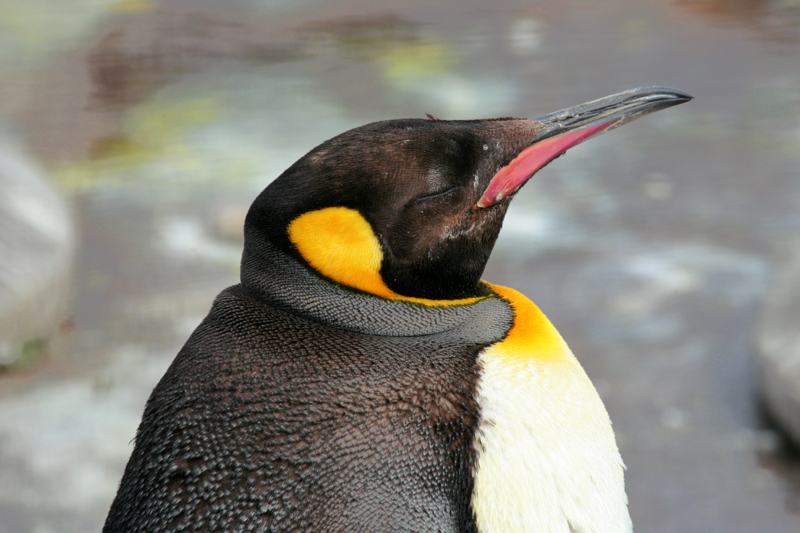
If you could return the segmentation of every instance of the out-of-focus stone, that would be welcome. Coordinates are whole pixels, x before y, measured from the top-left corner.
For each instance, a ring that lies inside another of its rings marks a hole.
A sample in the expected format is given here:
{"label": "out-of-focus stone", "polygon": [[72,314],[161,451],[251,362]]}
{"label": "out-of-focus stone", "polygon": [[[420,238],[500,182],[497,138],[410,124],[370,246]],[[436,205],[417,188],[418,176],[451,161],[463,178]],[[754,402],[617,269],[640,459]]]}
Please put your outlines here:
{"label": "out-of-focus stone", "polygon": [[6,132],[0,131],[0,240],[0,366],[6,366],[18,360],[34,344],[38,346],[53,333],[68,314],[72,283],[72,273],[76,244],[76,231],[71,212],[66,202],[48,182],[44,172]]}
{"label": "out-of-focus stone", "polygon": [[777,273],[769,296],[764,308],[760,330],[757,341],[758,352],[756,356],[761,394],[767,408],[775,420],[786,432],[796,445],[800,447],[800,248],[799,243],[783,248],[793,251]]}
{"label": "out-of-focus stone", "polygon": [[245,218],[249,208],[249,204],[242,203],[236,204],[227,204],[222,206],[218,209],[215,221],[215,230],[218,235],[228,240],[238,242],[243,241],[244,235],[243,230]]}

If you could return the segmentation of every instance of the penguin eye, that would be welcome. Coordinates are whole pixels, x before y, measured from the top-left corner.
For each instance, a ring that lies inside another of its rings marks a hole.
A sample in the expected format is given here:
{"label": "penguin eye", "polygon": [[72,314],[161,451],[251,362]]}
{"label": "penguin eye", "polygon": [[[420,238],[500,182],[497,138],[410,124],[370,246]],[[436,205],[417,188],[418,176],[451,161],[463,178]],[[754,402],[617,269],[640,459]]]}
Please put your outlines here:
{"label": "penguin eye", "polygon": [[452,196],[459,188],[459,186],[455,185],[446,189],[430,194],[421,196],[416,198],[415,201],[424,201],[440,199],[446,198]]}

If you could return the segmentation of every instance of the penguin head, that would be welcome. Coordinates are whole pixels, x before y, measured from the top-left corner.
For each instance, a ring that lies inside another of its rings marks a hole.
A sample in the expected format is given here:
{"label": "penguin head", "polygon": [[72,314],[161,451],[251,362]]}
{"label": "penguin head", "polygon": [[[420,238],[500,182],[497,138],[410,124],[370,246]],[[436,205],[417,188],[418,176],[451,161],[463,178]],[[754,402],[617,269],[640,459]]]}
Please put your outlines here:
{"label": "penguin head", "polygon": [[290,167],[257,197],[245,221],[245,251],[242,270],[256,268],[269,272],[259,255],[266,242],[270,249],[291,256],[317,274],[339,284],[386,298],[448,300],[480,296],[486,289],[479,281],[501,228],[510,200],[535,172],[574,145],[651,112],[690,100],[692,96],[670,89],[654,87],[628,91],[531,120],[515,118],[460,121],[406,119],[377,122],[353,129],[322,143]]}

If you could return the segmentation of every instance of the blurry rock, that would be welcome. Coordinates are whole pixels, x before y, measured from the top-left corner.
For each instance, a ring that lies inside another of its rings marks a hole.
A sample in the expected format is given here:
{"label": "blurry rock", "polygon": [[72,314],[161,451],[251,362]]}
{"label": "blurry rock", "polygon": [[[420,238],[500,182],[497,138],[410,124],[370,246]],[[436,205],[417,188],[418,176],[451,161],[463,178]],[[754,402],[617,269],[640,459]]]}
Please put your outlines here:
{"label": "blurry rock", "polygon": [[239,242],[243,240],[244,236],[243,230],[245,218],[249,208],[249,204],[243,203],[238,204],[227,204],[222,206],[218,209],[215,221],[215,230],[218,235],[228,240]]}
{"label": "blurry rock", "polygon": [[790,248],[793,252],[777,273],[772,289],[764,309],[760,331],[758,336],[756,361],[759,374],[760,390],[767,409],[796,445],[800,447],[800,246],[796,244]]}
{"label": "blurry rock", "polygon": [[524,57],[535,55],[540,52],[544,38],[545,28],[543,23],[537,19],[532,17],[526,17],[514,20],[508,31],[507,38],[510,48],[516,55]]}
{"label": "blurry rock", "polygon": [[67,316],[76,243],[75,225],[66,202],[48,182],[43,170],[12,139],[7,133],[0,131],[0,235],[0,367],[7,366],[22,357],[23,353],[31,353],[30,346],[42,346]]}

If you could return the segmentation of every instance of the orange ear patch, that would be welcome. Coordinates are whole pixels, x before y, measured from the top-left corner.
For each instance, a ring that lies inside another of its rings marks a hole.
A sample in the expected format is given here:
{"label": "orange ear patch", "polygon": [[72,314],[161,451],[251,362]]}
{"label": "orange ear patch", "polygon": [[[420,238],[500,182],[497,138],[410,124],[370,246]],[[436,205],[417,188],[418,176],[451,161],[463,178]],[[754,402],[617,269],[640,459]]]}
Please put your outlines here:
{"label": "orange ear patch", "polygon": [[305,213],[294,219],[287,228],[289,238],[306,262],[321,275],[343,285],[388,299],[408,301],[433,306],[458,305],[473,303],[483,298],[471,298],[456,300],[435,300],[402,296],[391,290],[382,279],[380,272],[383,255],[380,244],[369,222],[356,210],[344,207],[330,207]]}
{"label": "orange ear patch", "polygon": [[343,207],[332,207],[302,214],[291,222],[288,228],[289,238],[309,265],[322,275],[344,285],[386,298],[394,298],[398,296],[386,286],[379,274],[382,257],[381,247],[369,223],[355,210]]}

